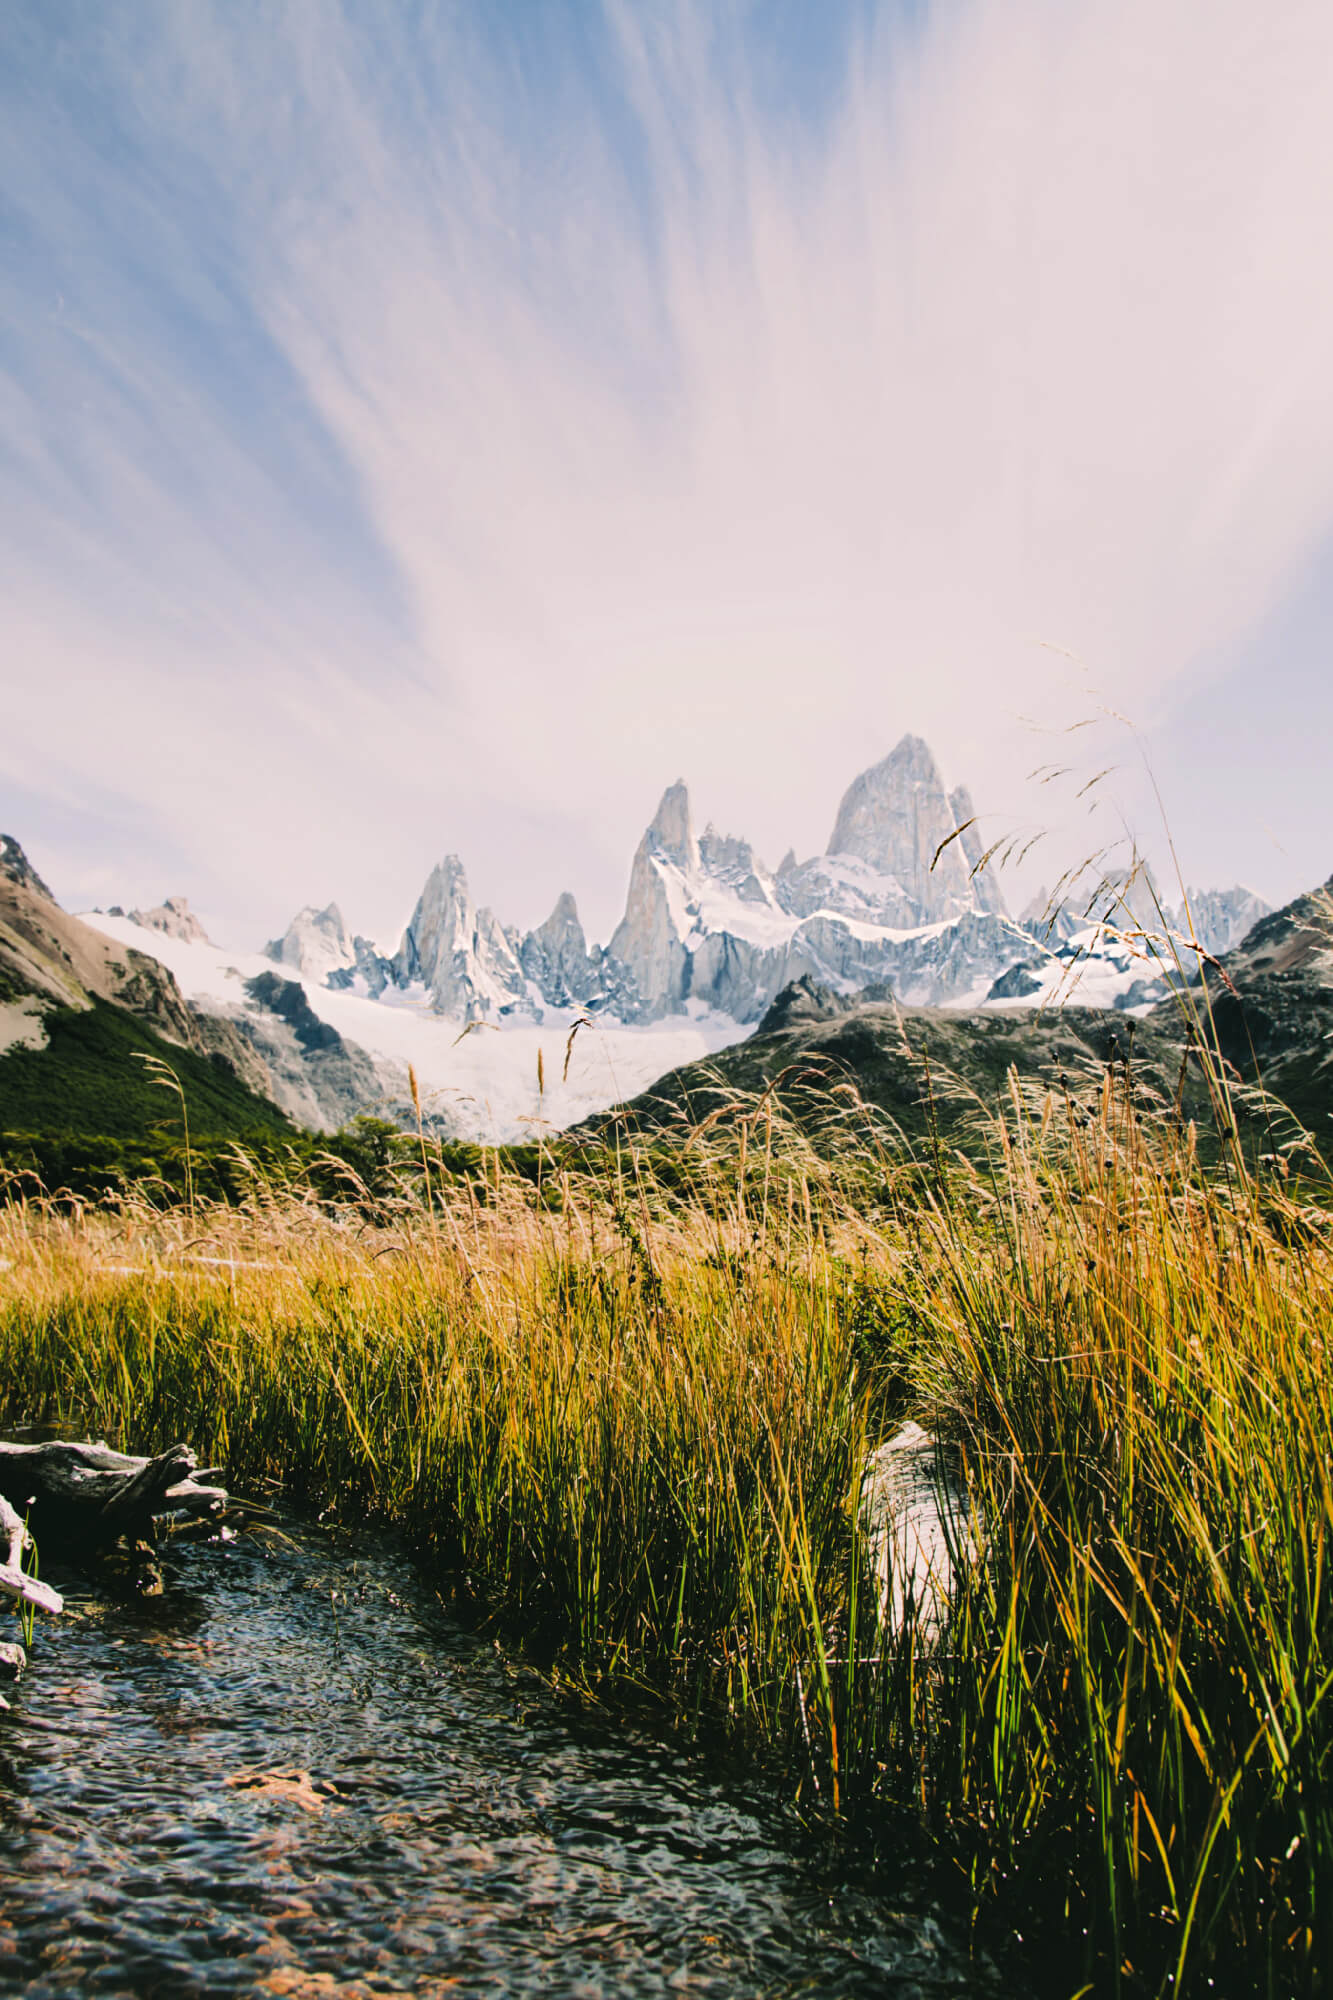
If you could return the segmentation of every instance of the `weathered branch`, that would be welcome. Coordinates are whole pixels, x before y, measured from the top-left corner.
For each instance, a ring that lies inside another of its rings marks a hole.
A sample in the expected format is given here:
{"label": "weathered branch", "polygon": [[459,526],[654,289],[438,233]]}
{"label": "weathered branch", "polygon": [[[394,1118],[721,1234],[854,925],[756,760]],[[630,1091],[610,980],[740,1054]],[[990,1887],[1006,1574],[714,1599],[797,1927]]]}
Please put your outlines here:
{"label": "weathered branch", "polygon": [[24,1572],[21,1565],[22,1553],[32,1540],[21,1517],[0,1493],[0,1539],[6,1550],[5,1562],[0,1566],[0,1592],[31,1606],[57,1614],[63,1610],[63,1600],[57,1592]]}
{"label": "weathered branch", "polygon": [[199,1470],[195,1453],[186,1445],[177,1445],[153,1459],[119,1454],[103,1444],[61,1442],[38,1444],[0,1443],[0,1502],[18,1510],[20,1534],[24,1512],[40,1544],[96,1549],[125,1536],[132,1540],[153,1540],[155,1520],[171,1515],[214,1520],[225,1511],[228,1495],[223,1488],[203,1483],[217,1476],[215,1468]]}

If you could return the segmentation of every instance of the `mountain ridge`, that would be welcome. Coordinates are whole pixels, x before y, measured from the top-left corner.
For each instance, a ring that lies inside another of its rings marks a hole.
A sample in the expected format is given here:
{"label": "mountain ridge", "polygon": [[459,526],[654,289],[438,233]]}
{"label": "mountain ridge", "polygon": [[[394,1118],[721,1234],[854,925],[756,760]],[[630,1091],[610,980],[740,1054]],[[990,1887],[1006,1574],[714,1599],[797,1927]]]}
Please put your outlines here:
{"label": "mountain ridge", "polygon": [[[0,837],[0,1122],[40,1117],[49,1127],[96,1116],[107,1133],[139,1130],[145,1079],[133,1064],[136,1054],[153,1055],[188,1079],[197,1129],[239,1134],[252,1129],[333,1128],[382,1099],[384,1086],[369,1058],[309,1013],[303,987],[271,973],[228,1009],[209,1009],[187,1000],[170,968],[150,949],[138,950],[63,911],[12,835]],[[158,909],[126,919],[154,937],[193,947],[208,940],[184,898],[170,897]]]}
{"label": "mountain ridge", "polygon": [[[1108,1000],[1144,982],[1132,949],[1090,947],[1086,932],[1092,927],[1192,929],[1207,954],[1227,949],[1267,906],[1243,889],[1193,892],[1193,905],[1166,911],[1142,869],[1121,892],[1106,884],[1098,909],[1009,912],[966,785],[949,791],[925,739],[906,734],[885,757],[856,776],[842,797],[826,851],[801,862],[790,849],[774,873],[744,839],[707,826],[697,835],[688,788],[680,778],[666,788],[632,858],[623,914],[605,946],[588,943],[572,892],[563,891],[549,919],[527,934],[512,930],[472,899],[463,861],[451,852],[432,870],[396,950],[349,938],[337,905],[302,910],[267,955],[330,985],[379,996],[391,988],[419,994],[435,1011],[466,1024],[543,1018],[545,1010],[576,1007],[630,1024],[649,1024],[702,1008],[750,1026],[785,986],[804,975],[845,994],[890,981],[904,1002],[917,1005],[1013,1004],[1048,994],[1075,939],[1086,966],[1096,958]],[[1151,966],[1146,989],[1124,1004],[1147,1006],[1164,990]]]}
{"label": "mountain ridge", "polygon": [[[885,987],[848,997],[804,975],[777,994],[749,1039],[668,1074],[643,1093],[580,1127],[595,1138],[614,1126],[670,1136],[747,1097],[755,1101],[771,1092],[816,1142],[835,1147],[859,1103],[912,1143],[987,1147],[986,1123],[1011,1081],[1060,1096],[1100,1090],[1110,1068],[1133,1078],[1145,1104],[1209,1124],[1213,1107],[1196,1052],[1201,1030],[1235,1088],[1235,1108],[1250,1142],[1281,1162],[1295,1142],[1297,1165],[1311,1140],[1326,1148],[1333,1109],[1333,1052],[1327,1028],[1333,995],[1333,885],[1331,881],[1258,920],[1238,945],[1205,965],[1192,990],[1163,999],[1139,1014],[1079,1005],[977,1012],[903,1007]],[[1301,1132],[1280,1115],[1279,1106],[1292,1114]]]}

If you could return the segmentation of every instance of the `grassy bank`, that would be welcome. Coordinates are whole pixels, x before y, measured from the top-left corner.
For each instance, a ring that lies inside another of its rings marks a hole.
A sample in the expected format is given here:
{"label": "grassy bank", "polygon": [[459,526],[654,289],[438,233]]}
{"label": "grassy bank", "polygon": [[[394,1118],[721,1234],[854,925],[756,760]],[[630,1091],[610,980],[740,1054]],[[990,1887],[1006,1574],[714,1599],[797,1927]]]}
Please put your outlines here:
{"label": "grassy bank", "polygon": [[[0,1217],[0,1419],[103,1429],[145,1448],[188,1435],[240,1485],[273,1475],[302,1497],[395,1521],[473,1588],[505,1630],[562,1653],[569,1670],[653,1686],[681,1714],[725,1714],[785,1755],[807,1798],[865,1825],[888,1803],[911,1812],[957,1866],[979,1924],[1041,1939],[1035,1965],[1052,1994],[1323,1994],[1333,1962],[1333,1810],[1327,1802],[1333,1648],[1327,1538],[1333,1522],[1333,1414],[1324,1344],[1333,1328],[1329,1211],[1320,1194],[1227,1154],[1204,1176],[1191,1131],[1136,1099],[1129,1080],[1108,1069],[1099,1090],[1009,1103],[981,1168],[935,1147],[917,1164],[863,1137],[824,1166],[766,1102],[679,1143],[667,1175],[624,1148],[589,1164],[551,1154],[515,1174],[493,1155],[457,1172],[432,1171],[429,1148],[411,1194],[335,1207],[291,1182],[197,1220],[130,1202],[113,1212],[17,1203]],[[974,1509],[973,1547],[945,1646],[877,1632],[856,1508],[865,1451],[909,1412],[933,1428]]]}

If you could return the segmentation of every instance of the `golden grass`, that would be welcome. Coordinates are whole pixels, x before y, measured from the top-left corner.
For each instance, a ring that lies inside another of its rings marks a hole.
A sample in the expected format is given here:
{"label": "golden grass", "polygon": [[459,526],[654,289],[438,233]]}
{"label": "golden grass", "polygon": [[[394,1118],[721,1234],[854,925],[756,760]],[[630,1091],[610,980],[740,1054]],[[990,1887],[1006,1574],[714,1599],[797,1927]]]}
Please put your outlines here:
{"label": "golden grass", "polygon": [[[468,1180],[425,1166],[387,1205],[360,1193],[334,1208],[290,1188],[190,1219],[131,1202],[103,1212],[29,1201],[0,1214],[0,1417],[114,1434],[144,1450],[186,1436],[228,1464],[234,1485],[280,1477],[297,1498],[399,1523],[424,1553],[462,1578],[508,1633],[559,1654],[570,1672],[654,1687],[680,1713],[725,1715],[789,1760],[794,1782],[859,1823],[888,1803],[908,1809],[964,1874],[978,1922],[1042,1935],[1041,1974],[1056,1993],[1323,1994],[1333,1965],[1332,1601],[1333,1421],[1326,1348],[1333,1322],[1333,1258],[1325,1193],[1254,1173],[1229,1142],[1209,1176],[1170,1115],[1146,1116],[1127,1076],[1109,1070],[1099,1092],[1019,1094],[995,1116],[989,1164],[934,1157],[924,1170],[869,1139],[823,1167],[769,1099],[672,1146],[628,1143],[589,1162],[553,1149],[537,1185],[493,1157]],[[866,1449],[908,1412],[935,1431],[974,1513],[946,1643],[877,1630],[857,1505]]]}

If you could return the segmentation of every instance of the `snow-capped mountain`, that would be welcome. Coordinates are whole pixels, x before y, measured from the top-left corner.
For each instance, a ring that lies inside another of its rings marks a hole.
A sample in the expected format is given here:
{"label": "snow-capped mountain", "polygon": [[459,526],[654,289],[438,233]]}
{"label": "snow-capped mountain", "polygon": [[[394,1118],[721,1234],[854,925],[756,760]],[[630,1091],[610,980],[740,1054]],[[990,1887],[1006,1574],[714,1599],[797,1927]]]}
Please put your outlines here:
{"label": "snow-capped mountain", "polygon": [[541,1020],[547,1010],[577,1006],[626,1024],[645,1025],[700,1009],[752,1024],[787,982],[808,973],[841,992],[890,981],[905,1001],[923,1005],[982,999],[995,977],[1031,946],[1007,913],[997,879],[983,868],[967,792],[947,793],[928,745],[909,735],[887,758],[857,778],[841,803],[827,853],[800,863],[790,854],[775,875],[743,840],[709,826],[697,835],[685,785],[669,786],[633,857],[624,915],[606,947],[587,944],[572,894],[563,893],[547,922],[523,936],[472,901],[462,861],[450,854],[431,873],[396,950],[379,952],[364,939],[350,939],[337,908],[303,910],[269,956],[331,985],[371,995],[392,987],[459,1021]]}
{"label": "snow-capped mountain", "polygon": [[[478,1137],[516,1138],[532,1120],[563,1125],[648,1085],[667,1068],[741,1038],[790,982],[807,977],[840,996],[887,988],[905,1005],[1029,1007],[1072,995],[1089,1005],[1144,1007],[1160,996],[1172,953],[1143,933],[1190,930],[1207,953],[1225,951],[1266,908],[1247,890],[1190,892],[1188,912],[1166,910],[1145,870],[1125,888],[1107,884],[1080,905],[1050,908],[1044,893],[1015,918],[987,861],[966,787],[947,790],[931,751],[920,737],[905,736],[888,756],[856,778],[841,802],[825,853],[800,861],[790,852],[774,873],[744,840],[707,826],[697,834],[685,784],[669,786],[633,857],[624,914],[606,946],[588,943],[571,893],[565,892],[543,924],[523,934],[473,902],[461,858],[448,854],[431,872],[398,943],[384,946],[350,933],[337,904],[304,907],[265,955],[304,996],[299,1004],[371,1060],[385,1100],[401,1096],[406,1064],[455,1107],[440,1122]],[[113,921],[170,964],[186,993],[252,1031],[263,961],[242,970],[207,943],[182,898],[169,898],[160,910]],[[566,1039],[580,1022],[577,1051],[566,1065]]]}
{"label": "snow-capped mountain", "polygon": [[1069,987],[1073,960],[1101,1004],[1123,1003],[1137,982],[1161,973],[1147,939],[1126,942],[1123,933],[1190,929],[1209,953],[1227,949],[1265,907],[1243,889],[1192,893],[1188,912],[1166,910],[1146,869],[1075,907],[1047,908],[1044,893],[1016,920],[986,859],[967,788],[947,790],[928,744],[909,734],[887,757],[855,778],[840,804],[827,850],[802,862],[791,852],[772,873],[745,840],[706,827],[696,835],[689,793],[679,781],[667,789],[633,857],[624,914],[605,948],[587,943],[572,894],[564,893],[544,925],[521,935],[472,901],[462,860],[448,855],[431,873],[396,950],[350,938],[337,907],[303,910],[269,956],[329,985],[374,997],[391,988],[459,1022],[541,1021],[548,1011],[577,1007],[624,1024],[645,1025],[702,1010],[747,1026],[757,1020],[784,985],[806,975],[843,994],[886,984],[908,1005],[1028,1004]]}

